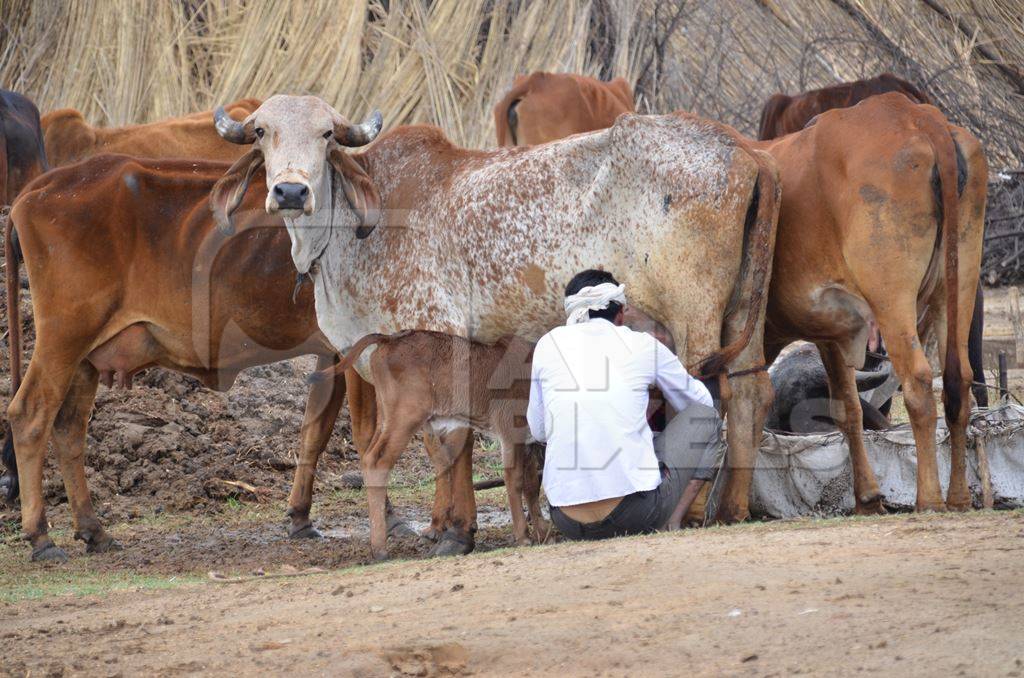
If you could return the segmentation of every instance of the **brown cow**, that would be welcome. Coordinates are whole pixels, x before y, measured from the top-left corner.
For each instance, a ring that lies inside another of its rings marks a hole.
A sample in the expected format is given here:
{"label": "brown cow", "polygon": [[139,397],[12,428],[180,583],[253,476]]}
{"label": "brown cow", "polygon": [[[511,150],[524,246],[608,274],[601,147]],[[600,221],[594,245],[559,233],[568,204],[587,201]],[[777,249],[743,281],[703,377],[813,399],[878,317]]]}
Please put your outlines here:
{"label": "brown cow", "polygon": [[607,83],[590,77],[573,74],[535,72],[528,75],[518,76],[509,92],[494,108],[498,146],[533,145],[559,139],[578,133],[604,129],[611,126],[620,114],[634,112],[633,92],[628,82],[620,77]]}
{"label": "brown cow", "polygon": [[[778,161],[784,187],[765,333],[766,357],[772,360],[787,343],[801,338],[815,342],[821,352],[834,398],[841,399],[842,412],[836,412],[850,445],[857,513],[883,512],[882,497],[865,452],[860,423],[862,416],[853,370],[862,363],[869,324],[874,319],[887,342],[893,366],[902,384],[918,452],[917,505],[918,510],[967,509],[971,503],[965,475],[965,433],[970,407],[968,395],[972,374],[967,357],[967,340],[980,266],[988,167],[979,141],[964,129],[949,124],[936,107],[912,103],[904,94],[891,93],[868,98],[853,107],[826,111],[802,131],[759,145]],[[946,503],[940,491],[935,444],[936,410],[931,390],[932,372],[923,350],[928,329],[937,334],[942,362],[943,397],[952,446],[951,479]]]}
{"label": "brown cow", "polygon": [[0,207],[11,204],[23,188],[34,178],[48,169],[46,155],[43,147],[39,113],[34,104],[27,98],[17,93],[6,90],[0,90]]}
{"label": "brown cow", "polygon": [[[531,543],[521,501],[525,498],[537,541],[545,541],[549,530],[539,505],[538,445],[531,445],[525,417],[529,396],[533,344],[517,337],[504,337],[489,346],[451,335],[423,330],[389,335],[372,334],[359,339],[338,365],[314,376],[328,380],[344,374],[370,345],[376,347],[368,361],[378,402],[376,428],[366,456],[381,458],[381,465],[373,471],[381,477],[366,477],[367,486],[386,486],[387,475],[415,432],[425,428],[440,438],[455,432],[472,436],[472,430],[493,435],[501,441],[505,481],[516,542],[521,545]],[[371,551],[376,558],[386,557],[386,516],[371,514]],[[454,458],[431,456],[439,475],[452,465]],[[458,453],[462,446],[441,449]]]}
{"label": "brown cow", "polygon": [[890,73],[884,73],[873,78],[832,85],[793,96],[782,94],[774,94],[764,106],[759,127],[758,140],[770,140],[801,130],[815,116],[830,109],[850,107],[870,96],[891,92],[901,92],[916,103],[931,103],[928,97],[912,84]]}
{"label": "brown cow", "polygon": [[[914,102],[925,104],[931,103],[928,96],[909,83],[889,73],[885,73],[875,78],[848,83],[843,83],[793,96],[775,94],[766,104],[763,110],[759,132],[759,139],[768,140],[801,130],[815,116],[827,110],[853,106],[867,97],[888,92],[901,92]],[[981,407],[988,407],[988,394],[983,366],[984,299],[980,281],[976,291],[974,311],[971,322],[968,352],[975,383],[972,388],[976,402]]]}
{"label": "brown cow", "polygon": [[[112,128],[95,127],[87,123],[81,113],[73,109],[62,109],[46,113],[41,119],[47,157],[52,166],[63,166],[100,153],[117,153],[146,158],[166,158],[175,157],[232,162],[241,155],[237,146],[224,142],[217,133],[212,121],[212,112],[205,111],[142,125],[136,125]],[[239,120],[246,117],[261,104],[259,99],[247,98],[238,100],[227,106],[228,113]]]}

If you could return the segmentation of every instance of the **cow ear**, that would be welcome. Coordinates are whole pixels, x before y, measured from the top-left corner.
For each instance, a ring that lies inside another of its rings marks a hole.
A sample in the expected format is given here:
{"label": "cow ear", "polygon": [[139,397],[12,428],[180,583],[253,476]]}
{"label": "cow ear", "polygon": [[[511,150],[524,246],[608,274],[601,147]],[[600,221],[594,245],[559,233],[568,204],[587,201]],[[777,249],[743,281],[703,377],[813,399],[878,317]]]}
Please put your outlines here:
{"label": "cow ear", "polygon": [[347,200],[361,222],[356,230],[356,237],[361,239],[369,236],[380,221],[380,196],[371,179],[358,161],[339,147],[330,149],[328,157],[330,163],[339,176]]}
{"label": "cow ear", "polygon": [[210,199],[210,207],[218,227],[223,233],[230,235],[235,231],[230,217],[241,203],[254,173],[263,165],[264,159],[262,154],[258,149],[254,148],[238,159],[230,168],[225,175],[219,179],[211,190]]}

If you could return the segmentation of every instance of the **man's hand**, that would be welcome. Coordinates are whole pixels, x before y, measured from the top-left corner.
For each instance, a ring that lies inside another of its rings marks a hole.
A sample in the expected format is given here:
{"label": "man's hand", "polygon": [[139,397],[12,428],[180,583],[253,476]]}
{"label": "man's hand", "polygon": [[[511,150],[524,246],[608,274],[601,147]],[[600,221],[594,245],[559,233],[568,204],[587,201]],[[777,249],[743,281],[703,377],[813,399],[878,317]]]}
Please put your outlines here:
{"label": "man's hand", "polygon": [[698,495],[706,481],[698,479],[690,480],[684,490],[679,501],[673,512],[669,518],[665,526],[665,531],[673,531],[681,529],[683,519],[691,505]]}

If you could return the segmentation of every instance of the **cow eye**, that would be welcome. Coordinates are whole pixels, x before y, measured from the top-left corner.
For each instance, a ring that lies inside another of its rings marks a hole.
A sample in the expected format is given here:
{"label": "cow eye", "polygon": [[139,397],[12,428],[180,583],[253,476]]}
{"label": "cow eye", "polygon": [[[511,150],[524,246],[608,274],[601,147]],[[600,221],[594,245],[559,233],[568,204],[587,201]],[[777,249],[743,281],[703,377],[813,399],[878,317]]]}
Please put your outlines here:
{"label": "cow eye", "polygon": [[264,137],[265,131],[263,128],[257,128],[255,129],[255,133],[257,137],[261,139]]}
{"label": "cow eye", "polygon": [[324,139],[329,139],[333,134],[333,130],[328,130],[322,135]]}

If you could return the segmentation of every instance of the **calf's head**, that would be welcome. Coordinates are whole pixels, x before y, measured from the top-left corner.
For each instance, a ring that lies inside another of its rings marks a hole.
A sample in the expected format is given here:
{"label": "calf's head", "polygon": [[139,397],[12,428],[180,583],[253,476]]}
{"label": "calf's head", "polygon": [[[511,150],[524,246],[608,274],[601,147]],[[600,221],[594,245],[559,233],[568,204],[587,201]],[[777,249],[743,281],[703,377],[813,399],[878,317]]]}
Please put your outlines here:
{"label": "calf's head", "polygon": [[252,177],[261,166],[265,168],[268,193],[265,204],[266,212],[283,216],[293,241],[293,256],[301,270],[300,261],[309,257],[309,250],[325,239],[334,226],[334,186],[341,189],[355,217],[356,236],[362,238],[370,234],[380,219],[380,199],[372,181],[359,161],[346,153],[342,147],[358,147],[370,143],[381,130],[382,116],[377,111],[361,124],[352,124],[321,99],[311,96],[276,95],[268,99],[242,122],[234,120],[220,106],[214,113],[215,126],[221,137],[233,143],[251,145],[251,150],[237,161],[217,183],[211,193],[211,206],[221,230],[232,233],[231,214],[241,203]]}

